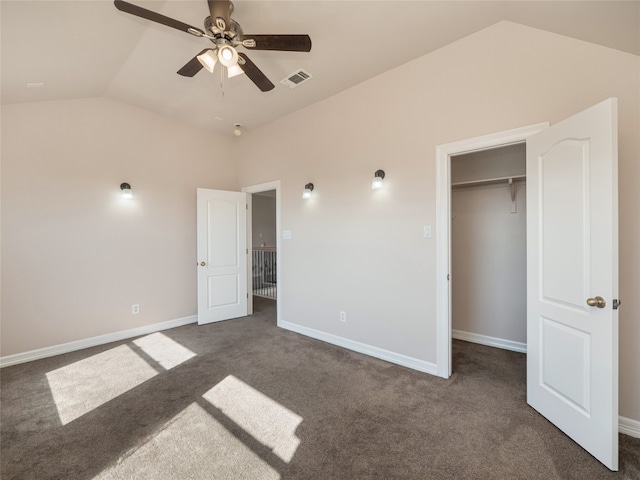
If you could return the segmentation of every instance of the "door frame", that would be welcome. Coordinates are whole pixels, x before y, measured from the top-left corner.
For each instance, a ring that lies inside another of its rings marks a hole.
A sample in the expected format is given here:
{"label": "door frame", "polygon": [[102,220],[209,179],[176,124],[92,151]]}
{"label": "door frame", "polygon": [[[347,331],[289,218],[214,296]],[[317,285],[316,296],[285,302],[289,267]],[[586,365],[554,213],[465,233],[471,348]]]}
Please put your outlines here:
{"label": "door frame", "polygon": [[[281,183],[279,179],[274,181],[243,187],[240,191],[250,194],[259,193],[272,190],[276,190],[276,294],[277,326],[281,325],[281,298],[282,293],[281,282],[281,234]],[[248,202],[247,221],[247,280],[248,286],[247,290],[250,300],[248,303],[248,315],[253,315],[253,304],[252,271],[253,267],[252,260],[252,255],[248,254],[252,251],[252,202]]]}
{"label": "door frame", "polygon": [[449,378],[452,373],[452,331],[450,275],[451,271],[451,165],[450,157],[456,155],[491,149],[508,145],[526,142],[527,138],[549,127],[549,122],[537,124],[462,140],[436,146],[436,297],[436,340],[437,362],[436,374],[443,378]]}

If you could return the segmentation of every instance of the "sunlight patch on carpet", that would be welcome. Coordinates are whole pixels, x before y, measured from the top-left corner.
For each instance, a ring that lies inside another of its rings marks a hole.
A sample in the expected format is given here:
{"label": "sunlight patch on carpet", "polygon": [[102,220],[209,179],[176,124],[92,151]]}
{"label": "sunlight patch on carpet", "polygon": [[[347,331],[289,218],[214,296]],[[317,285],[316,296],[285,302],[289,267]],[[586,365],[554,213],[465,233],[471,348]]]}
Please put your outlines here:
{"label": "sunlight patch on carpet", "polygon": [[116,464],[101,472],[94,480],[121,480],[142,479],[167,480],[184,479],[231,480],[277,480],[281,478],[279,473],[227,430],[198,404],[192,403],[167,423],[155,434],[144,442],[121,457]]}
{"label": "sunlight patch on carpet", "polygon": [[46,377],[62,424],[65,425],[157,375],[156,371],[127,345],[122,345],[101,353],[47,373]]}
{"label": "sunlight patch on carpet", "polygon": [[161,333],[157,332],[143,337],[133,341],[133,343],[140,348],[164,368],[168,370],[188,360],[196,355],[196,354],[176,341]]}
{"label": "sunlight patch on carpet", "polygon": [[300,439],[294,434],[303,418],[257,390],[231,375],[230,375],[204,394],[203,398],[219,409],[229,418],[260,442],[272,449],[273,453],[288,463],[293,457],[300,443]]}

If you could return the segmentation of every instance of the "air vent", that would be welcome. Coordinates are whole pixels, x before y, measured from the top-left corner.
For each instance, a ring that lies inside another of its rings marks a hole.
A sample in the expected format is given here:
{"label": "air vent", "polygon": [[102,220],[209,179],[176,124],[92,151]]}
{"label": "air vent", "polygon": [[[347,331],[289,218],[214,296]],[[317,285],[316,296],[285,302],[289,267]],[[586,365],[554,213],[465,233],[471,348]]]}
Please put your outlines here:
{"label": "air vent", "polygon": [[302,69],[299,69],[288,76],[287,78],[283,79],[280,83],[289,87],[290,88],[294,88],[298,86],[303,83],[307,82],[309,80],[314,77],[310,73]]}

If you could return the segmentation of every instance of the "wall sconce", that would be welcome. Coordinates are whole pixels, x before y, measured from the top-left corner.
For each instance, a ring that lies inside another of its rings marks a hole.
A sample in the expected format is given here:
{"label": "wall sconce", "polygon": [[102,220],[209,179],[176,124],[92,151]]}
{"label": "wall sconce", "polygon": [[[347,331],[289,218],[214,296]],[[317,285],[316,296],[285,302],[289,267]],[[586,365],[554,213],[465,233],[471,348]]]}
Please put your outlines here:
{"label": "wall sconce", "polygon": [[304,190],[302,196],[303,199],[307,199],[311,197],[311,192],[313,191],[314,187],[313,183],[309,183],[305,185]]}
{"label": "wall sconce", "polygon": [[379,169],[374,174],[374,176],[372,182],[372,189],[375,190],[381,188],[383,184],[383,180],[385,177],[385,173],[384,171]]}
{"label": "wall sconce", "polygon": [[122,183],[120,186],[122,193],[122,198],[125,199],[132,199],[133,195],[132,196],[131,186],[127,183]]}
{"label": "wall sconce", "polygon": [[234,125],[233,134],[238,137],[242,135],[242,124],[237,123],[235,124]]}

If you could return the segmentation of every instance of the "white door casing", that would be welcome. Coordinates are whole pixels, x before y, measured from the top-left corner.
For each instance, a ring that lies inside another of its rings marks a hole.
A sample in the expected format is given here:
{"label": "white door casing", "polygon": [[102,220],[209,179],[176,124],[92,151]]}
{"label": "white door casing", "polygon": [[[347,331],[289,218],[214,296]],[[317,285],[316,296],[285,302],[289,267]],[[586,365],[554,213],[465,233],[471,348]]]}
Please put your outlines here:
{"label": "white door casing", "polygon": [[[527,402],[611,470],[618,470],[618,315],[612,304],[618,296],[617,135],[617,99],[608,99],[527,139],[527,346]],[[587,300],[602,296],[607,304],[603,308],[588,305]]]}
{"label": "white door casing", "polygon": [[197,222],[198,300],[198,324],[204,324],[243,316],[247,316],[247,242],[246,231],[247,193],[202,189],[197,189]]}
{"label": "white door casing", "polygon": [[436,239],[437,253],[436,274],[438,279],[436,283],[437,349],[437,375],[444,378],[450,378],[452,371],[451,341],[452,335],[450,274],[451,270],[451,197],[450,156],[496,148],[517,143],[525,142],[528,138],[548,127],[547,122],[495,133],[436,146],[437,175],[436,194]]}
{"label": "white door casing", "polygon": [[[277,280],[276,287],[276,309],[277,325],[280,326],[282,315],[281,311],[282,301],[282,289],[281,256],[282,248],[280,231],[281,233],[281,184],[280,180],[276,180],[269,182],[243,187],[241,191],[250,195],[271,190],[275,190],[276,194],[276,276]],[[247,248],[252,252],[252,216],[251,201],[249,201],[248,215],[247,220]],[[252,296],[252,256],[249,254],[247,265],[248,288],[250,299]],[[248,303],[248,315],[253,314],[252,302]]]}

